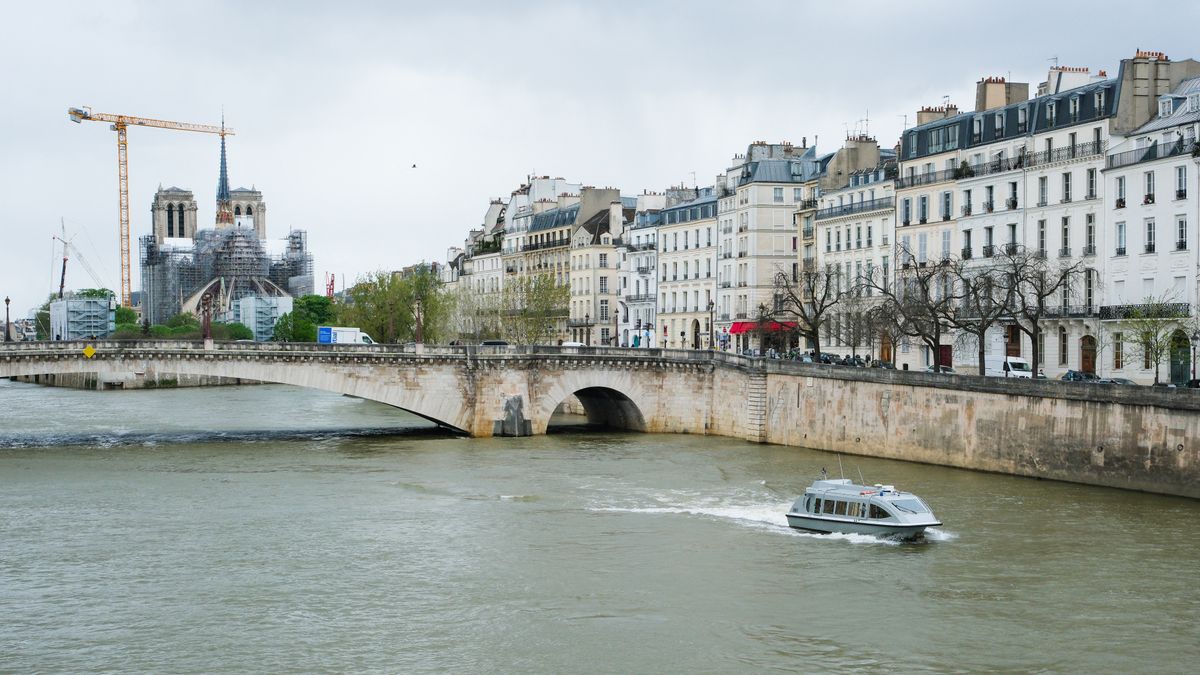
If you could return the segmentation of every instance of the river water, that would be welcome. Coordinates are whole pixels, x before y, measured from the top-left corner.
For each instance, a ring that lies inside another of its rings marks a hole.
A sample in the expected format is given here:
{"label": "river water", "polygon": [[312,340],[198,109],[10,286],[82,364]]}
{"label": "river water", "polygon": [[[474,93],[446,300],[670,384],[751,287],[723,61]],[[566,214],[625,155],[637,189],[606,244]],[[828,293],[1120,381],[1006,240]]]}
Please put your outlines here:
{"label": "river water", "polygon": [[0,382],[0,671],[284,672],[293,671],[612,673],[793,671],[819,672],[995,670],[1061,672],[1194,672],[1200,653],[1200,503],[1189,500],[849,456],[843,458],[846,474],[918,492],[946,524],[921,544],[898,544],[863,536],[820,536],[790,531],[782,514],[824,466],[836,475],[839,459],[827,453],[708,437],[579,431],[527,439],[466,439],[434,433],[425,421],[372,402],[282,386],[90,393]]}

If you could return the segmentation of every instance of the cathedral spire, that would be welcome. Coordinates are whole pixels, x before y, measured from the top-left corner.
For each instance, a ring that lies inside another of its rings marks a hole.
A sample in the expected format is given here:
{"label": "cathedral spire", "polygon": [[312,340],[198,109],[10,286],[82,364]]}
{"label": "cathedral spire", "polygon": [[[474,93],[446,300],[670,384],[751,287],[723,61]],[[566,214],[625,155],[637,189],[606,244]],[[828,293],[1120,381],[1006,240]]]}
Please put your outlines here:
{"label": "cathedral spire", "polygon": [[233,218],[227,168],[224,116],[222,111],[220,142],[220,166],[216,198],[217,204],[216,225],[233,225]]}

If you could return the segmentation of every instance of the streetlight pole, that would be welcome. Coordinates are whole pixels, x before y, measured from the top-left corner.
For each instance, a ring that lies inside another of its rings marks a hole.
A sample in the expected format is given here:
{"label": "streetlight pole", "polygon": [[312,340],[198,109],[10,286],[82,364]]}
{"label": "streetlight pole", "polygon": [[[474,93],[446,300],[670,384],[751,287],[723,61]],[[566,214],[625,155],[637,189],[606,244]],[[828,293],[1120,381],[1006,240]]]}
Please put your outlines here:
{"label": "streetlight pole", "polygon": [[711,298],[707,304],[707,308],[710,314],[709,335],[709,349],[712,350],[715,348],[714,342],[715,332],[715,303]]}
{"label": "streetlight pole", "polygon": [[585,346],[590,346],[590,313],[585,313]]}
{"label": "streetlight pole", "polygon": [[7,295],[4,300],[5,308],[4,343],[12,342],[10,331],[10,324],[9,311],[10,299]]}
{"label": "streetlight pole", "polygon": [[[1196,375],[1197,371],[1196,366],[1196,351],[1197,353],[1196,345],[1197,341],[1200,341],[1200,329],[1196,329],[1191,336],[1191,343],[1192,357],[1191,361],[1192,371],[1192,381],[1197,379]],[[6,303],[7,305],[7,298]]]}

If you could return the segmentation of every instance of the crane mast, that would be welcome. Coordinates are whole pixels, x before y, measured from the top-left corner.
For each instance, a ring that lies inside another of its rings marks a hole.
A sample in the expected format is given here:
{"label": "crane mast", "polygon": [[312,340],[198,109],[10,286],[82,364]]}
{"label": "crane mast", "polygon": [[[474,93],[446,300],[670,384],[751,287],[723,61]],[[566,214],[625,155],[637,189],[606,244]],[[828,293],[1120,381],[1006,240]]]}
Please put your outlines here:
{"label": "crane mast", "polygon": [[227,135],[234,135],[234,130],[219,126],[179,122],[126,115],[93,112],[90,107],[85,106],[81,108],[68,108],[69,119],[77,124],[86,121],[111,122],[111,129],[117,133],[118,155],[119,225],[119,238],[121,265],[121,304],[126,307],[130,307],[131,297],[130,229],[129,212],[127,129],[129,125],[175,130],[217,134],[223,137]]}

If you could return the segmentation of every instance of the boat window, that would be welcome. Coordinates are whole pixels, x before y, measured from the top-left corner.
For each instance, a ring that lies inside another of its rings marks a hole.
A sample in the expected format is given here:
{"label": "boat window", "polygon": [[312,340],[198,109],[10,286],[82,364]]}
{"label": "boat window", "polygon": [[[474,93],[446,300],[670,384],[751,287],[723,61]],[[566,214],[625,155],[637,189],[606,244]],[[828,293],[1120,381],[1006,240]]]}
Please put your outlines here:
{"label": "boat window", "polygon": [[819,510],[819,499],[816,498],[810,495],[805,498],[805,511],[809,513],[815,512],[814,503]]}
{"label": "boat window", "polygon": [[835,514],[838,515],[847,515],[847,502],[838,500],[836,503]]}
{"label": "boat window", "polygon": [[823,505],[822,512],[826,514],[833,514],[835,502],[832,500],[825,499],[827,500],[823,500]]}
{"label": "boat window", "polygon": [[883,508],[875,504],[871,504],[869,508],[869,517],[873,519],[882,519],[891,517],[891,514]]}
{"label": "boat window", "polygon": [[895,500],[891,502],[892,505],[902,510],[914,513],[926,513],[928,510],[923,503],[915,499],[906,499],[902,500]]}
{"label": "boat window", "polygon": [[859,518],[865,518],[866,516],[867,504],[859,502],[861,503],[852,503],[851,508],[850,515]]}

